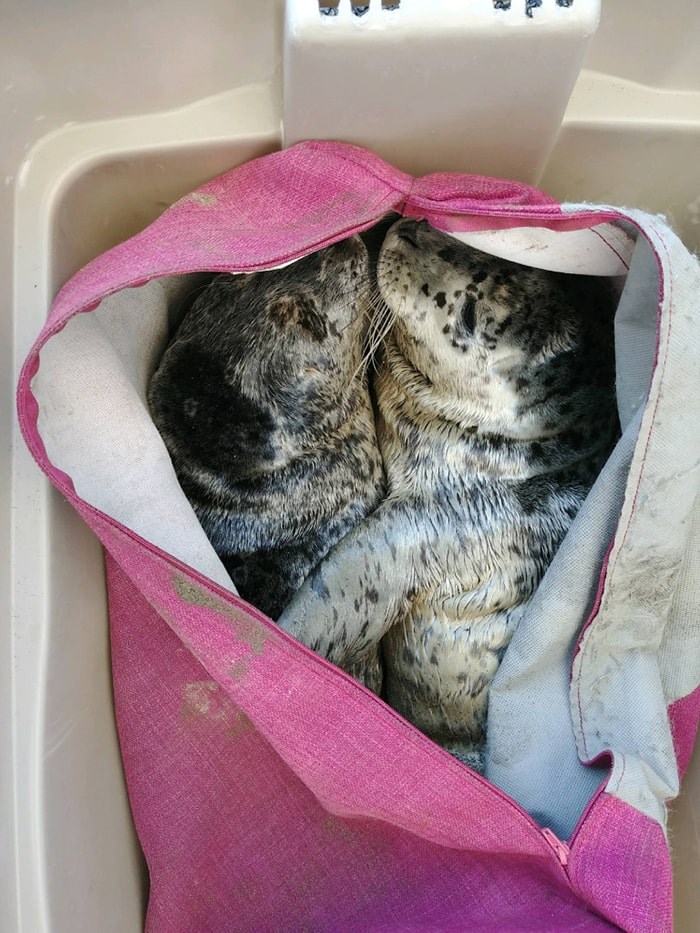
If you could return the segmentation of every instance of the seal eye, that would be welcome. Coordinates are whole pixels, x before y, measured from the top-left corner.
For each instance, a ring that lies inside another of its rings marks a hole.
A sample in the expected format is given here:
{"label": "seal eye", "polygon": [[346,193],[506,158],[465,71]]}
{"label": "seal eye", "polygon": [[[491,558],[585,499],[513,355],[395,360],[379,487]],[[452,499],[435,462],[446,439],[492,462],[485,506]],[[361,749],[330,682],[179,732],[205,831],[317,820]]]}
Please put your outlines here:
{"label": "seal eye", "polygon": [[280,324],[285,327],[299,327],[316,341],[321,342],[326,339],[328,331],[325,319],[318,312],[313,297],[299,293],[290,293],[279,297],[270,303],[268,310],[272,317]]}
{"label": "seal eye", "polygon": [[460,312],[461,321],[465,330],[471,333],[475,331],[476,317],[475,312],[476,300],[473,295],[468,294],[466,297]]}

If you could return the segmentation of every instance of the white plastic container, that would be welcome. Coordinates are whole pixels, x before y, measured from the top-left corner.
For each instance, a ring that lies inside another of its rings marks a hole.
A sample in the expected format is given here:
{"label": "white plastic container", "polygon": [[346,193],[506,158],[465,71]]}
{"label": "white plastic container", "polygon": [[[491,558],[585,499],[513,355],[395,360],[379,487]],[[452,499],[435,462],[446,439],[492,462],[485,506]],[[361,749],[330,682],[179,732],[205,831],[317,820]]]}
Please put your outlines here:
{"label": "white plastic container", "polygon": [[[0,738],[3,764],[0,777],[0,928],[11,933],[79,933],[98,930],[130,933],[141,927],[147,882],[129,814],[113,720],[101,549],[89,531],[42,477],[12,426],[10,387],[60,285],[89,259],[144,227],[174,200],[209,177],[281,145],[282,0],[258,2],[207,0],[193,13],[189,3],[154,0],[119,9],[100,1],[74,11],[54,0],[29,7],[16,0],[6,18],[0,72],[7,108],[0,230],[12,252],[13,286],[0,311],[0,377],[4,379],[2,435],[12,442],[0,476],[0,553],[4,554],[0,604],[6,624],[0,628]],[[582,72],[540,185],[558,199],[605,201],[664,212],[691,248],[700,249],[700,61],[696,55],[699,21],[693,0],[667,0],[660,27],[656,2],[606,0],[601,27],[587,59],[593,69]],[[677,931],[694,931],[700,914],[699,855],[695,822],[700,812],[700,768],[697,755],[672,819],[671,838],[676,864]],[[4,288],[10,280],[8,270],[0,268]],[[14,191],[14,226],[9,202]]]}

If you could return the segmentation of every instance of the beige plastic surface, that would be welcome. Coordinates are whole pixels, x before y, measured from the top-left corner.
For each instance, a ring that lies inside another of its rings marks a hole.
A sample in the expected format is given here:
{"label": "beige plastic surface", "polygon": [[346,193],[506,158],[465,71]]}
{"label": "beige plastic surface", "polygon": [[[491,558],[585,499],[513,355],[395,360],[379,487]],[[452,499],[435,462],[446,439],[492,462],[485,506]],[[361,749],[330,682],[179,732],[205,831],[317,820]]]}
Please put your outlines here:
{"label": "beige plastic surface", "polygon": [[[8,933],[130,933],[141,928],[146,885],[129,815],[113,725],[101,553],[92,535],[42,478],[13,426],[12,390],[17,368],[37,334],[55,290],[88,259],[140,229],[180,195],[208,177],[280,145],[282,16],[281,0],[205,0],[195,6],[182,0],[146,0],[134,5],[7,0],[0,37],[0,105],[3,109],[3,146],[0,152],[0,351],[2,461],[0,471],[0,613],[9,624],[0,625],[0,928]],[[659,3],[637,0],[632,16],[628,0],[605,0],[601,25],[588,56],[602,74],[584,71],[565,116],[562,131],[543,175],[542,186],[561,199],[610,201],[664,212],[693,249],[700,248],[700,75],[692,35],[698,21],[694,0],[667,0],[659,27]],[[700,813],[700,762],[697,756],[670,825],[677,880],[677,931],[695,933],[700,915],[698,825]],[[633,81],[656,83],[655,90]]]}
{"label": "beige plastic surface", "polygon": [[495,9],[492,0],[404,0],[398,9],[386,9],[376,0],[361,17],[352,12],[350,0],[340,0],[336,16],[319,16],[318,0],[289,0],[286,6],[283,99],[285,145],[309,138],[348,139],[369,147],[396,166],[416,176],[438,170],[489,174],[533,182],[540,176],[554,142],[589,41],[598,24],[601,0],[578,0],[568,8],[546,0],[528,16],[524,2],[513,2],[509,9]]}

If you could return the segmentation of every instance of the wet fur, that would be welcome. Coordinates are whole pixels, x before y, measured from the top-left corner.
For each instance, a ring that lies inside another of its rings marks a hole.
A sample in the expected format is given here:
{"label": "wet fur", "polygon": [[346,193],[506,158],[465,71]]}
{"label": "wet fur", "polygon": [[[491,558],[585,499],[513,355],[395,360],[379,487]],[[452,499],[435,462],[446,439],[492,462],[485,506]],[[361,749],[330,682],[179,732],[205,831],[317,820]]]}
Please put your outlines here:
{"label": "wet fur", "polygon": [[353,237],[283,268],[245,275],[218,275],[200,294],[178,328],[149,386],[151,414],[165,441],[181,486],[242,596],[274,619],[326,552],[377,505],[386,490],[365,372],[360,365],[369,318],[368,252],[359,237]]}
{"label": "wet fur", "polygon": [[380,293],[395,317],[378,362],[374,388],[378,413],[378,439],[387,470],[388,492],[385,501],[334,550],[300,590],[279,621],[288,631],[338,664],[346,665],[381,640],[385,666],[386,701],[437,742],[478,771],[483,767],[488,688],[522,614],[614,442],[617,430],[612,337],[613,295],[605,281],[535,270],[482,253],[420,222],[402,219],[391,228],[382,247],[377,270]]}

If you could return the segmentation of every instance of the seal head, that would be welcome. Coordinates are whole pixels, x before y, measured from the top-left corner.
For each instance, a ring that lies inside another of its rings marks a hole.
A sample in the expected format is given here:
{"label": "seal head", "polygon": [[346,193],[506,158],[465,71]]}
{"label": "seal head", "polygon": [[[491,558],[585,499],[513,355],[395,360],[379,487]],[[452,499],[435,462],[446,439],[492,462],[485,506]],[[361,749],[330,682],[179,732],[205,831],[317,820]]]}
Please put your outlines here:
{"label": "seal head", "polygon": [[367,249],[357,235],[282,268],[249,274],[216,276],[185,315],[150,384],[149,401],[152,415],[170,453],[179,480],[198,517],[242,595],[274,619],[314,565],[347,530],[375,507],[385,490],[365,372],[361,367],[363,344],[369,321],[369,281]]}

